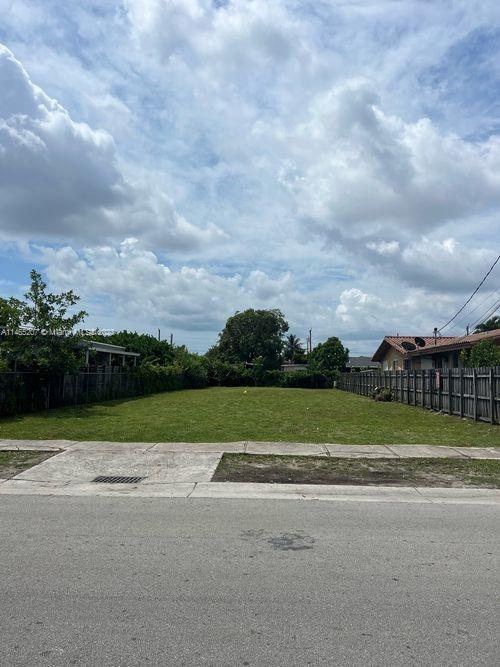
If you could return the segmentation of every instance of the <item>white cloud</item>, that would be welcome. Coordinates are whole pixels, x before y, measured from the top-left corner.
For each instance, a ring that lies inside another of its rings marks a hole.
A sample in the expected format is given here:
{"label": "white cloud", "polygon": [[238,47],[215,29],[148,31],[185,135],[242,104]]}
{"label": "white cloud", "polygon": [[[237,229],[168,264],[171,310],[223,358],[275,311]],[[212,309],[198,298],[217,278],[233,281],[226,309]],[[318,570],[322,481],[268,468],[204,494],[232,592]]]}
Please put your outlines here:
{"label": "white cloud", "polygon": [[113,139],[108,132],[93,129],[86,124],[75,122],[64,108],[33,83],[20,63],[6,47],[0,45],[0,88],[3,93],[0,99],[0,229],[7,235],[24,236],[33,239],[82,239],[93,242],[99,242],[129,233],[140,235],[145,241],[170,250],[191,248],[227,237],[213,222],[203,228],[192,225],[176,212],[173,203],[154,182],[154,174],[144,173],[141,178],[126,178],[117,158]]}
{"label": "white cloud", "polygon": [[310,120],[294,129],[286,139],[294,158],[288,164],[293,176],[282,180],[295,198],[298,215],[327,237],[348,244],[353,239],[381,240],[389,235],[397,239],[408,239],[437,229],[452,220],[465,220],[500,204],[500,138],[493,137],[481,142],[470,142],[450,133],[444,135],[426,118],[410,124],[384,113],[378,106],[378,98],[364,82],[356,81],[336,88],[312,103]]}
{"label": "white cloud", "polygon": [[[335,4],[326,0],[227,0],[128,0],[106,3],[96,0],[68,5],[49,0],[35,10],[26,0],[0,0],[3,36],[43,91],[19,68],[9,75],[10,97],[0,100],[5,106],[0,136],[9,152],[11,187],[0,187],[0,232],[18,240],[55,238],[69,247],[46,252],[48,272],[62,286],[81,284],[97,315],[136,328],[153,327],[160,316],[186,331],[215,331],[233,310],[256,305],[281,307],[300,336],[312,326],[316,340],[334,333],[368,348],[379,335],[406,327],[428,334],[455,312],[490,265],[498,237],[500,196],[498,72],[499,5],[491,0],[453,3],[371,1]],[[131,246],[116,246],[126,235],[140,239]]]}

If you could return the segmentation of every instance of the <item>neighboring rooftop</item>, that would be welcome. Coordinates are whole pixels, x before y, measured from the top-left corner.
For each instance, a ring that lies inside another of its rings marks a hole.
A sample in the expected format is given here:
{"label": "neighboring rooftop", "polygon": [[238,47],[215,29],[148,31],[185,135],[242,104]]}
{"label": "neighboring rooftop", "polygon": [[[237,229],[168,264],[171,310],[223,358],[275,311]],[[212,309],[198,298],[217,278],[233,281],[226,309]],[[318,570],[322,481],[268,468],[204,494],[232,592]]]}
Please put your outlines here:
{"label": "neighboring rooftop", "polygon": [[347,363],[347,367],[356,368],[361,367],[359,368],[368,367],[374,367],[378,366],[378,362],[374,362],[371,357],[367,356],[350,356]]}
{"label": "neighboring rooftop", "polygon": [[435,338],[434,336],[407,336],[393,335],[385,336],[382,342],[372,357],[372,361],[382,361],[390,348],[395,348],[401,355],[416,356],[427,352],[436,351],[444,351],[469,347],[482,340],[495,339],[500,339],[500,329],[496,329],[491,331],[471,334],[463,336],[439,336]]}

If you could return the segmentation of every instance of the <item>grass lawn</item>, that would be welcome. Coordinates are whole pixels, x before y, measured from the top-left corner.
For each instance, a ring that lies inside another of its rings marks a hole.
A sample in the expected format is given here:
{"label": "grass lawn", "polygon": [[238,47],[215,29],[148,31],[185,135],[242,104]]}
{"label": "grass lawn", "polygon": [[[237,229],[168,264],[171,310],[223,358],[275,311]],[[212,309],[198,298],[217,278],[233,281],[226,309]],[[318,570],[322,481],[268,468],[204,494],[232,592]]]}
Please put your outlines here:
{"label": "grass lawn", "polygon": [[109,402],[0,419],[0,438],[98,440],[140,442],[223,442],[247,440],[268,441],[324,442],[354,444],[419,444],[500,446],[500,427],[478,423],[395,403],[382,403],[340,390],[321,390],[270,388],[227,388],[223,387],[156,394],[148,397]]}
{"label": "grass lawn", "polygon": [[53,451],[49,452],[31,451],[0,451],[0,479],[8,479],[37,464],[59,452]]}
{"label": "grass lawn", "polygon": [[500,460],[467,460],[426,458],[416,459],[353,459],[295,456],[274,456],[235,454],[225,454],[214,475],[213,481],[227,482],[250,482],[316,484],[347,484],[405,486],[467,487],[500,488]]}

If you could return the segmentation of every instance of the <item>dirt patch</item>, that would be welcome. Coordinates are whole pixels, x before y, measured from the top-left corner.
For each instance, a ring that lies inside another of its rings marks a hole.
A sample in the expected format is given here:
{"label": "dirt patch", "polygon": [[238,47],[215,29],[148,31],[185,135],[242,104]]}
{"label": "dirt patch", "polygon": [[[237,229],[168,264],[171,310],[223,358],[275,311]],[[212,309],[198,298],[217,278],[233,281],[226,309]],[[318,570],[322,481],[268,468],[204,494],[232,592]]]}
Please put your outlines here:
{"label": "dirt patch", "polygon": [[36,465],[60,452],[57,451],[16,451],[0,451],[0,479],[10,479],[23,471]]}
{"label": "dirt patch", "polygon": [[351,459],[328,457],[284,456],[273,456],[238,454],[225,454],[222,459],[213,477],[213,482],[245,482],[356,485],[417,486],[496,488],[500,488],[500,460],[471,460],[424,458],[404,459]]}

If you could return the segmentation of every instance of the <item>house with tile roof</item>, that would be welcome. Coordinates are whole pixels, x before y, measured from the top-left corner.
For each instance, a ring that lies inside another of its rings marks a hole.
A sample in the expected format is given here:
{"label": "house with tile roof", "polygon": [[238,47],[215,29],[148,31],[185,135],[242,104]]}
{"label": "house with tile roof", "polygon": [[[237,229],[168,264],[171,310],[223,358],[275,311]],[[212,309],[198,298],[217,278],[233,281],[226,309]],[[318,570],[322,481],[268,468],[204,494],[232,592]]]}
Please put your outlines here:
{"label": "house with tile roof", "polygon": [[500,346],[500,329],[462,336],[399,336],[385,336],[371,360],[380,362],[382,370],[396,370],[442,368],[458,368],[462,366],[461,355],[462,350],[467,350],[483,340],[490,340],[495,344]]}

